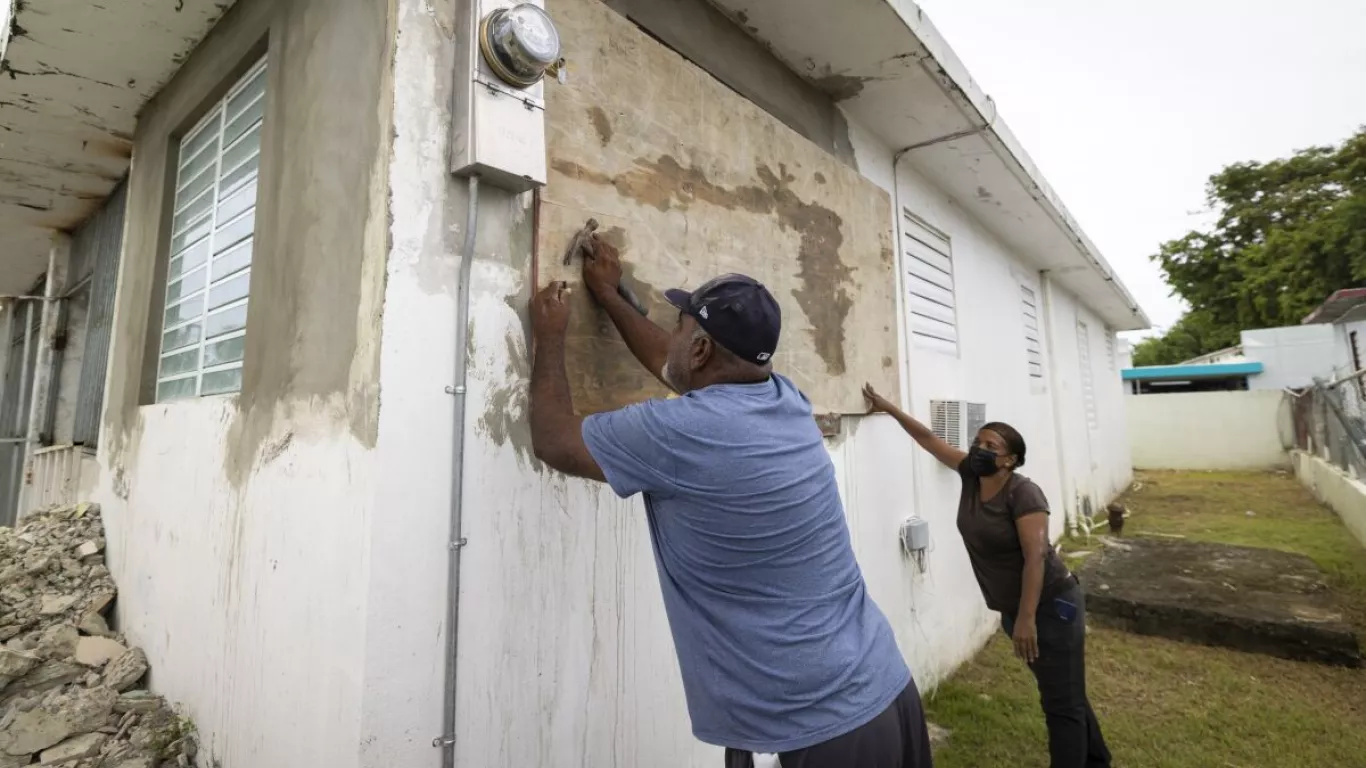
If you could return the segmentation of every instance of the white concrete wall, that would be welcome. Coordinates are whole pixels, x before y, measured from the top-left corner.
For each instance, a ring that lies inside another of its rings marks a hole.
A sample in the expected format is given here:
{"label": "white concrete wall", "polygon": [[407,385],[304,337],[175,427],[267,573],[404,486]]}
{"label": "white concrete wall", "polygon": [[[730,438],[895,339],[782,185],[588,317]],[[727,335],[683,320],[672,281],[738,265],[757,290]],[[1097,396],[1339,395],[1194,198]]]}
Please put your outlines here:
{"label": "white concrete wall", "polygon": [[1366,319],[1334,325],[1334,357],[1335,373],[1339,376],[1354,372],[1359,369],[1355,368],[1355,362],[1351,342],[1351,334],[1355,333],[1357,337],[1357,351],[1361,358],[1362,365],[1366,367]]}
{"label": "white concrete wall", "polygon": [[[1055,506],[1063,499],[1050,388],[1055,384],[1047,374],[1047,356],[1051,353],[1044,330],[1045,378],[1040,382],[1029,377],[1023,326],[1022,284],[1028,285],[1042,301],[1041,279],[963,209],[903,162],[898,174],[900,205],[951,237],[960,350],[956,357],[911,342],[907,351],[905,372],[909,381],[911,413],[924,422],[930,421],[930,400],[963,400],[986,404],[986,420],[1010,422],[1025,437],[1028,450],[1023,473],[1038,482]],[[959,477],[918,448],[913,452],[916,470],[917,502],[923,516],[933,510],[946,510],[944,534],[951,532],[960,488]],[[1055,536],[1063,530],[1064,514],[1056,514],[1051,522]]]}
{"label": "white concrete wall", "polygon": [[[360,762],[371,600],[397,604],[407,584],[374,594],[371,566],[372,528],[404,524],[401,494],[391,494],[379,505],[376,483],[380,322],[388,248],[389,45],[393,38],[387,7],[358,0],[242,0],[231,9],[175,77],[139,115],[119,272],[94,500],[103,506],[110,566],[120,590],[115,606],[118,628],[149,655],[151,687],[195,720],[201,742],[198,764],[235,768],[355,768]],[[164,288],[156,274],[166,258],[167,160],[181,130],[237,70],[257,59],[262,44],[271,47],[243,393],[151,405],[145,384],[158,352]],[[413,668],[402,684],[415,695],[422,680],[440,675]],[[414,614],[406,618],[434,637],[442,620]],[[420,734],[428,746],[436,733],[431,718]],[[413,442],[407,452],[424,454],[429,446]],[[445,551],[437,538],[426,545]]]}
{"label": "white concrete wall", "polygon": [[[1053,371],[1059,388],[1055,402],[1061,405],[1056,422],[1062,444],[1065,493],[1062,497],[1071,515],[1081,514],[1089,508],[1093,516],[1099,515],[1103,507],[1124,491],[1132,481],[1132,464],[1130,454],[1129,425],[1124,412],[1124,385],[1120,378],[1123,358],[1117,348],[1112,362],[1106,346],[1106,335],[1114,333],[1074,296],[1052,285],[1048,315],[1055,347],[1052,351]],[[1086,325],[1087,353],[1093,386],[1096,414],[1094,422],[1088,419],[1083,385],[1080,322]]]}
{"label": "white concrete wall", "polygon": [[1289,466],[1287,447],[1291,444],[1290,415],[1282,392],[1249,390],[1150,395],[1130,395],[1125,397],[1134,467],[1144,469],[1231,470],[1257,470]]}
{"label": "white concrete wall", "polygon": [[1245,359],[1261,362],[1265,368],[1262,373],[1248,378],[1248,387],[1253,390],[1277,390],[1310,386],[1316,378],[1331,379],[1335,370],[1346,362],[1345,353],[1338,340],[1340,333],[1334,325],[1317,324],[1241,331],[1241,344]]}
{"label": "white concrete wall", "polygon": [[1303,451],[1295,450],[1290,454],[1297,477],[1318,499],[1338,513],[1345,525],[1362,546],[1366,548],[1366,483],[1349,475],[1323,459]]}
{"label": "white concrete wall", "polygon": [[231,483],[222,469],[229,456],[234,405],[228,397],[140,408],[136,428],[138,438],[119,469],[104,463],[94,498],[103,506],[107,523],[109,558],[119,589],[118,627],[149,654],[153,688],[192,714],[204,741],[201,752],[226,768],[284,768],[288,766],[355,766],[361,703],[359,679],[364,660],[368,565],[366,548],[374,493],[372,453],[336,424],[341,403],[319,403],[317,413],[293,412],[286,421],[290,433],[279,436],[243,486]]}
{"label": "white concrete wall", "polygon": [[[467,482],[463,500],[458,671],[457,757],[459,765],[715,765],[721,754],[692,738],[640,500],[619,500],[605,487],[548,471],[531,456],[526,421],[527,358],[525,304],[530,296],[528,200],[486,188],[481,195],[477,261],[472,274],[472,362],[464,460]],[[449,485],[451,400],[441,393],[452,359],[456,259],[465,217],[465,184],[445,172],[450,5],[400,2],[391,205],[393,246],[386,289],[377,503],[398,518],[395,525],[377,526],[370,544],[373,577],[366,626],[362,766],[435,765],[430,739],[440,728],[446,525]],[[849,417],[830,446],[860,564],[922,687],[931,687],[972,654],[997,626],[985,608],[954,525],[960,484],[886,417]],[[1056,503],[1063,495],[1049,386],[1031,386],[1023,347],[1019,280],[1039,282],[1000,242],[903,162],[893,178],[892,149],[854,123],[849,127],[860,171],[954,238],[963,351],[957,359],[909,348],[903,396],[923,419],[933,397],[987,402],[988,418],[1013,422],[1029,440],[1028,473]],[[896,534],[899,523],[914,512],[930,521],[934,544],[924,575],[902,556]],[[1098,320],[1093,360],[1106,364]]]}
{"label": "white concrete wall", "polygon": [[[457,755],[459,766],[716,765],[720,752],[692,738],[640,500],[617,500],[605,486],[561,477],[530,455],[526,418],[527,351],[525,321],[531,241],[530,200],[487,188],[479,197],[480,222],[471,287],[471,362],[464,454],[452,451],[453,399],[445,394],[454,358],[456,274],[467,201],[463,182],[446,173],[454,1],[397,0],[393,73],[392,142],[377,183],[387,185],[387,233],[366,229],[366,241],[390,239],[381,300],[378,433],[373,447],[357,439],[347,425],[348,400],[280,401],[265,446],[249,467],[225,470],[239,460],[236,404],[231,397],[136,408],[117,461],[104,456],[95,496],[110,509],[110,555],[122,585],[119,619],[154,661],[153,685],[173,700],[187,703],[206,738],[206,752],[227,768],[437,766],[441,758],[431,741],[451,729],[441,718],[447,603],[459,599]],[[997,625],[983,605],[954,525],[959,479],[922,453],[888,417],[849,417],[830,445],[861,566],[922,686],[931,687],[975,651]],[[1014,423],[1030,443],[1026,473],[1039,482],[1059,510],[1075,493],[1063,483],[1060,456],[1093,456],[1093,441],[1059,447],[1053,390],[1077,379],[1072,371],[1030,382],[1020,326],[1020,282],[1042,289],[1038,277],[983,227],[903,162],[894,176],[891,147],[850,125],[861,171],[954,239],[962,353],[953,358],[909,347],[899,327],[905,370],[903,400],[923,419],[933,398],[986,402],[989,419]],[[451,467],[465,467],[460,593],[446,590]],[[923,575],[901,555],[895,531],[913,512],[930,521],[934,544]],[[1099,466],[1123,476],[1117,451],[1086,458],[1088,484]],[[1092,318],[1093,365],[1106,366],[1101,324]],[[1104,376],[1096,373],[1102,430],[1124,428],[1106,416]],[[117,324],[146,309],[120,292]],[[1059,313],[1086,314],[1058,291]],[[1076,352],[1071,326],[1061,329],[1059,346]],[[1062,397],[1068,413],[1079,414],[1080,398]],[[123,342],[110,367],[127,364]]]}

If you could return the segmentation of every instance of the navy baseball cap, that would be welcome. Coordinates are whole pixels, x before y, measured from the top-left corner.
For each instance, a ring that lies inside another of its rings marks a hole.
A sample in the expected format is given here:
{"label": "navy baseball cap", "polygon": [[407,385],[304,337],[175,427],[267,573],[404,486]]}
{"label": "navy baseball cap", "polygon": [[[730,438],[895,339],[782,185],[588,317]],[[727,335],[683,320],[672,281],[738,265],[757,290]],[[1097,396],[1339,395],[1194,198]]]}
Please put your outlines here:
{"label": "navy baseball cap", "polygon": [[664,296],[674,307],[695,318],[698,323],[717,343],[743,360],[760,365],[768,364],[776,350],[780,336],[781,310],[775,298],[761,283],[747,276],[736,274],[726,274],[712,279],[692,292],[675,289],[666,290]]}

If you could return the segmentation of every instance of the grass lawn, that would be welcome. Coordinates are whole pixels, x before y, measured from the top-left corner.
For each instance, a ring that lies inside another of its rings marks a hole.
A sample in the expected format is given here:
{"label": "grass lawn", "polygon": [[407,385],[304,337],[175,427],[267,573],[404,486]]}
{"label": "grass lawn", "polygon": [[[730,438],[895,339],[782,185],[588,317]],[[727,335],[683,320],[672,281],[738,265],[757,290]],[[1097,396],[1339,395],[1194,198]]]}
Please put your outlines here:
{"label": "grass lawn", "polygon": [[[1366,768],[1366,670],[1339,669],[1096,629],[1088,634],[1088,689],[1119,768],[1285,768],[1294,767]],[[1147,533],[1177,534],[1192,539],[1281,549],[1308,555],[1324,569],[1352,619],[1366,636],[1366,554],[1332,512],[1318,505],[1290,474],[1200,473],[1140,473],[1138,489],[1124,498],[1131,512],[1123,535]],[[935,753],[939,768],[1047,767],[1046,735],[1032,675],[1011,655],[1009,643],[999,635],[972,661],[926,698],[928,719],[952,731],[948,742]],[[1082,542],[1064,542],[1064,549],[1079,548]]]}

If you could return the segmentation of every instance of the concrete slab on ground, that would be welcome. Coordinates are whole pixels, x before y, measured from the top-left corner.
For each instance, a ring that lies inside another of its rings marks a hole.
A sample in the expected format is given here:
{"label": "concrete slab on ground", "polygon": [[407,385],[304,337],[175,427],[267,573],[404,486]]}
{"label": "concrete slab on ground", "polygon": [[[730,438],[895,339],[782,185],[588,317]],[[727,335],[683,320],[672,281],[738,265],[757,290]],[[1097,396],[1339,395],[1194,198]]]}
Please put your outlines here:
{"label": "concrete slab on ground", "polygon": [[1087,559],[1079,571],[1086,589],[1088,613],[1094,623],[1138,633],[1225,647],[1291,659],[1359,668],[1362,660],[1359,640],[1315,563],[1307,557],[1273,550],[1178,540],[1137,537],[1107,541],[1104,550]]}

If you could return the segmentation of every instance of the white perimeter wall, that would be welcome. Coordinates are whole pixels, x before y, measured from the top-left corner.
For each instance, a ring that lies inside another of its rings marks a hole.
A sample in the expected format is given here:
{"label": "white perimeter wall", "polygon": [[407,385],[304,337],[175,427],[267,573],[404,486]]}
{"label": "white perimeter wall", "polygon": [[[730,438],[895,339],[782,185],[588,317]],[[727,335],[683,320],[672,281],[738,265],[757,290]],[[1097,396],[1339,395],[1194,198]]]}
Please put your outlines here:
{"label": "white perimeter wall", "polygon": [[1324,459],[1307,452],[1296,450],[1290,453],[1297,477],[1314,494],[1317,499],[1337,512],[1349,530],[1362,546],[1366,548],[1366,484],[1362,480],[1349,475]]}
{"label": "white perimeter wall", "polygon": [[1289,410],[1280,391],[1251,390],[1185,393],[1130,395],[1124,397],[1128,416],[1134,466],[1141,469],[1229,470],[1256,470],[1290,466],[1286,450],[1290,442],[1291,431]]}

